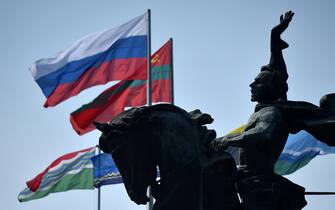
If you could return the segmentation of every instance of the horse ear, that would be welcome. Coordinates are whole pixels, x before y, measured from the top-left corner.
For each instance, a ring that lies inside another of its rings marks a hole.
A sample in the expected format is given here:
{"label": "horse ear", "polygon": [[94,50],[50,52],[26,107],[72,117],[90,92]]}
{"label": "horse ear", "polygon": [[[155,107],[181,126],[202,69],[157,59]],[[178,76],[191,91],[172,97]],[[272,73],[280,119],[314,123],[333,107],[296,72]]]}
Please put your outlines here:
{"label": "horse ear", "polygon": [[102,132],[106,132],[110,129],[110,125],[106,123],[92,122],[92,123],[96,128],[97,129]]}
{"label": "horse ear", "polygon": [[204,125],[212,123],[214,119],[208,114],[207,113],[203,113],[198,109],[195,110],[188,113],[191,115],[191,116],[193,123],[197,125]]}

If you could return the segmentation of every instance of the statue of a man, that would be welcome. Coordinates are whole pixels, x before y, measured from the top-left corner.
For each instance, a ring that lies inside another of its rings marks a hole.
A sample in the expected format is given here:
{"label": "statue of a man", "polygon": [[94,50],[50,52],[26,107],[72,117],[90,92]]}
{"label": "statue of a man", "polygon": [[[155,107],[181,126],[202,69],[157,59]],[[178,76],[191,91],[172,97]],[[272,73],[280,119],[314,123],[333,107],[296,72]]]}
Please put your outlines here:
{"label": "statue of a man", "polygon": [[250,85],[251,91],[251,101],[258,102],[255,109],[248,122],[245,129],[241,134],[229,135],[217,139],[211,143],[211,148],[215,151],[220,151],[226,149],[228,145],[243,148],[243,156],[241,159],[240,177],[237,183],[239,193],[242,199],[243,209],[250,210],[267,210],[276,209],[295,210],[302,209],[306,204],[304,197],[304,188],[291,182],[283,177],[274,173],[274,166],[284,147],[288,136],[291,131],[290,121],[289,116],[274,104],[286,102],[288,87],[287,82],[288,76],[284,59],[283,60],[282,50],[288,47],[288,44],[281,39],[280,35],[285,31],[293,17],[294,13],[290,11],[280,17],[280,23],[271,30],[271,56],[269,64],[261,68],[261,71]]}

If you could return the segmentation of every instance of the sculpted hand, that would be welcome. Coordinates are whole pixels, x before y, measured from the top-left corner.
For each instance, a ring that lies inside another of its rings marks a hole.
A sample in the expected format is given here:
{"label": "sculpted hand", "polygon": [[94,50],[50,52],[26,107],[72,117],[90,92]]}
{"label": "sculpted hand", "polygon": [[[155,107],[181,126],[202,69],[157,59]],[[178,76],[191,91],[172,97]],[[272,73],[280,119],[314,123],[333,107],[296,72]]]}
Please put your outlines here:
{"label": "sculpted hand", "polygon": [[226,150],[228,148],[229,140],[230,140],[237,136],[239,134],[231,134],[233,135],[228,135],[218,138],[217,138],[210,143],[210,147],[213,151],[218,152]]}
{"label": "sculpted hand", "polygon": [[210,147],[213,151],[217,152],[224,151],[226,148],[227,150],[228,144],[228,143],[224,137],[220,137],[222,138],[218,138],[212,141],[210,145]]}
{"label": "sculpted hand", "polygon": [[282,14],[280,17],[280,21],[279,25],[275,26],[272,31],[272,32],[277,34],[278,35],[282,34],[287,28],[292,19],[294,15],[295,14],[291,11],[286,12],[283,16]]}
{"label": "sculpted hand", "polygon": [[[280,38],[280,35],[286,30],[294,15],[295,14],[291,11],[287,12],[285,14],[280,16],[280,23],[272,29],[271,34],[271,44],[270,46],[271,52],[279,52],[284,49],[288,47],[289,45],[284,41]],[[283,62],[285,61],[280,61],[284,59],[280,57],[279,58],[275,58],[271,56],[270,63],[275,63],[279,61]],[[287,68],[285,67],[284,67],[282,68]]]}

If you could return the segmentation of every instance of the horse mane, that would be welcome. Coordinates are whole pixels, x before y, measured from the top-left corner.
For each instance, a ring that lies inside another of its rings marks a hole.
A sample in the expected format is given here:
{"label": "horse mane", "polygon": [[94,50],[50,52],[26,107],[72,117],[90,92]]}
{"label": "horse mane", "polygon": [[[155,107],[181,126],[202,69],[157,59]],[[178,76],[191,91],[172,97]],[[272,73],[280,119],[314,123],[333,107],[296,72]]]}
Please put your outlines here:
{"label": "horse mane", "polygon": [[145,125],[150,124],[157,122],[157,116],[152,113],[161,112],[170,112],[179,113],[189,120],[193,120],[192,119],[191,115],[184,110],[178,107],[171,104],[156,104],[158,105],[149,106],[145,106],[134,108],[132,108],[121,113],[114,118],[109,124],[113,129],[114,131],[118,131],[119,133],[123,133],[129,130],[130,129]]}
{"label": "horse mane", "polygon": [[[208,143],[208,139],[214,139],[216,135],[214,131],[208,131],[207,128],[201,127],[203,125],[211,123],[213,120],[209,114],[203,113],[198,109],[188,113],[183,109],[170,104],[158,104],[156,105],[133,108],[123,112],[114,118],[110,123],[106,132],[111,140],[109,147],[105,146],[106,142],[102,140],[104,137],[99,140],[101,148],[105,148],[103,151],[113,150],[116,145],[121,145],[126,142],[125,140],[137,140],[141,139],[141,142],[150,141],[156,139],[154,136],[156,136],[163,142],[164,148],[170,148],[164,151],[176,160],[186,163],[193,159],[191,157],[197,157],[196,153],[200,151],[201,145]],[[190,135],[195,132],[183,130],[185,125],[188,129],[197,129],[200,141],[194,141],[194,137],[189,137],[187,141],[181,141],[180,138],[186,138],[178,136],[178,132],[189,132]],[[135,134],[136,137],[128,138],[130,134]],[[175,133],[168,129],[177,129]],[[183,156],[185,153],[193,155]],[[178,143],[178,147],[174,145]],[[178,118],[178,124],[174,124],[177,122]],[[184,156],[186,159],[182,160]]]}
{"label": "horse mane", "polygon": [[146,124],[149,124],[157,122],[157,116],[151,113],[162,112],[169,112],[178,113],[185,117],[186,119],[191,121],[194,124],[199,126],[211,123],[213,120],[209,114],[203,113],[199,109],[189,112],[187,112],[183,109],[177,106],[170,104],[158,104],[151,106],[144,106],[136,108],[132,108],[121,113],[114,118],[109,124],[109,125],[113,127],[113,130],[117,130],[122,133],[127,130]]}

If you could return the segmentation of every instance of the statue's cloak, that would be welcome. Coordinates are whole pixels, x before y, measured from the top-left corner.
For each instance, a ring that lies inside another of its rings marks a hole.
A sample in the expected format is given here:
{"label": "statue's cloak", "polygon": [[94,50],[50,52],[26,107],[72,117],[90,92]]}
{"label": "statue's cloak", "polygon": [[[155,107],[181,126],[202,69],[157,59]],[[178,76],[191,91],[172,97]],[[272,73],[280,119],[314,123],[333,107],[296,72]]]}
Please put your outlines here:
{"label": "statue's cloak", "polygon": [[277,101],[272,103],[258,104],[256,107],[256,111],[262,108],[269,106],[273,106],[279,109],[283,115],[286,119],[290,133],[294,134],[302,130],[304,130],[308,132],[320,141],[325,143],[329,146],[335,146],[335,114],[334,109],[330,109],[317,106],[311,103],[302,101]]}

